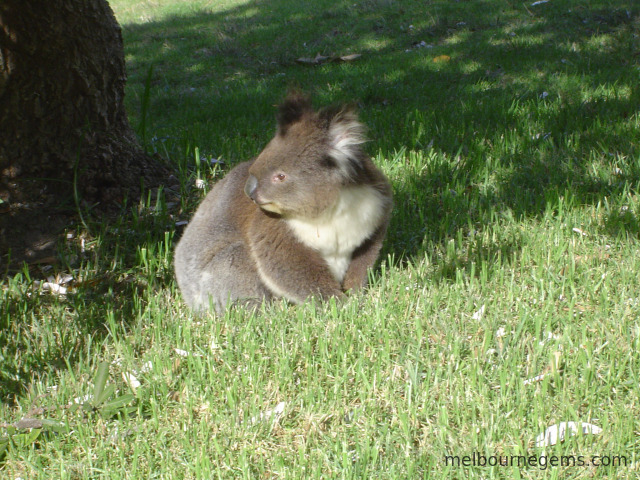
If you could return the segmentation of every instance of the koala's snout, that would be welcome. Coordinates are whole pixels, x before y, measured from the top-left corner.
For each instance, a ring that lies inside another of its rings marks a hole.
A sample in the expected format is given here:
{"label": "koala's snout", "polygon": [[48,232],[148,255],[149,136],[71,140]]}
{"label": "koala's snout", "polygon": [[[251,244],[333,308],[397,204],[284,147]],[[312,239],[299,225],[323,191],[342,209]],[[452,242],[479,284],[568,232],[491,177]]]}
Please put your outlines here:
{"label": "koala's snout", "polygon": [[254,176],[250,174],[245,184],[244,192],[251,200],[255,201],[255,192],[257,188],[258,182],[257,178]]}

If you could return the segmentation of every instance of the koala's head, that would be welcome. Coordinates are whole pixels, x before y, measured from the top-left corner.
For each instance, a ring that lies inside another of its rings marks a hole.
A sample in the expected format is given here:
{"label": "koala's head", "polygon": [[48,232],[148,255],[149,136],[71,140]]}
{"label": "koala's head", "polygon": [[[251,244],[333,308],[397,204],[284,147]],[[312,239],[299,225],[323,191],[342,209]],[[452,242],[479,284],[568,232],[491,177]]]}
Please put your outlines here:
{"label": "koala's head", "polygon": [[307,98],[299,94],[291,94],[279,108],[277,133],[258,156],[249,170],[249,176],[245,185],[245,193],[263,210],[290,218],[315,218],[336,203],[341,189],[354,180],[361,168],[363,156],[360,145],[365,142],[364,129],[351,108],[334,108],[315,112]]}

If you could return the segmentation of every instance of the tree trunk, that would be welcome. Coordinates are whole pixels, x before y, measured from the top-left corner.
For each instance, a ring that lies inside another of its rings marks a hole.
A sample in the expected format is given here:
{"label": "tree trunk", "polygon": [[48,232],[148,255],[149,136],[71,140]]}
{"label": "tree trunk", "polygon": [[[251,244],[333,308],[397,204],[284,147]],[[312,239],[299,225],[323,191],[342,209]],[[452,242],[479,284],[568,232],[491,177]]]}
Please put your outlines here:
{"label": "tree trunk", "polygon": [[0,174],[0,255],[4,255],[8,236],[15,237],[9,230],[21,221],[31,225],[33,221],[25,220],[49,200],[49,207],[64,205],[74,207],[73,196],[104,208],[119,202],[126,196],[135,198],[140,192],[141,182],[150,187],[157,185],[166,172],[165,168],[141,149],[128,122],[123,102],[126,77],[122,39],[120,28],[106,0],[1,0],[0,5]]}

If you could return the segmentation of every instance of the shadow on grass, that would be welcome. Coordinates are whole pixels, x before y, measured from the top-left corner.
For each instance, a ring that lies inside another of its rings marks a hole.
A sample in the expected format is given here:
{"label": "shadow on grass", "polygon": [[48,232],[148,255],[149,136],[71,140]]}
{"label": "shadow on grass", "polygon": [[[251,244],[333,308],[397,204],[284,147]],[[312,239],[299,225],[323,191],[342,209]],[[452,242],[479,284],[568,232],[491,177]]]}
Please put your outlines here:
{"label": "shadow on grass", "polygon": [[[484,223],[493,211],[509,210],[517,218],[539,215],[568,191],[578,204],[591,204],[638,186],[640,179],[637,110],[640,100],[637,84],[639,7],[633,2],[550,2],[533,6],[494,1],[403,4],[389,0],[305,3],[292,7],[289,1],[251,1],[222,12],[201,11],[156,22],[124,26],[128,63],[135,84],[152,64],[157,75],[152,97],[153,128],[170,131],[191,130],[200,146],[235,161],[255,155],[273,132],[273,107],[293,84],[311,92],[320,104],[358,99],[365,124],[370,125],[371,149],[379,149],[387,158],[402,149],[439,153],[453,161],[408,174],[405,181],[395,181],[396,209],[390,243],[397,256],[413,257],[425,240],[442,243],[453,236],[458,228]],[[363,54],[362,58],[352,63],[328,63],[313,67],[296,64],[298,57],[313,58],[317,52],[326,55]],[[636,220],[610,222],[610,229],[627,228],[637,236]],[[444,202],[453,190],[459,197]]]}
{"label": "shadow on grass", "polygon": [[[0,313],[2,333],[0,338],[5,345],[1,348],[3,360],[0,375],[0,401],[12,405],[13,398],[26,393],[25,389],[36,379],[56,371],[64,370],[81,360],[86,362],[89,349],[94,348],[98,351],[108,333],[105,321],[111,313],[117,312],[117,321],[123,325],[127,323],[126,318],[135,318],[131,313],[130,300],[113,302],[106,299],[104,295],[84,295],[85,292],[79,291],[69,296],[69,300],[62,300],[49,296],[39,297],[37,292],[24,293],[33,299],[20,298],[14,293],[7,303],[3,303]],[[29,325],[19,324],[23,319],[28,319]],[[52,311],[59,315],[52,319]],[[23,312],[29,310],[28,316]]]}
{"label": "shadow on grass", "polygon": [[[123,215],[117,224],[109,225],[92,224],[96,236],[85,244],[69,244],[62,254],[65,265],[44,271],[32,271],[30,282],[25,272],[9,280],[0,293],[0,401],[12,406],[14,398],[24,395],[35,380],[41,377],[51,377],[52,372],[64,371],[78,363],[85,363],[92,372],[100,361],[111,336],[125,336],[138,320],[144,317],[148,292],[172,282],[173,274],[166,250],[170,238],[165,231],[172,223],[165,211],[133,214],[128,219]],[[59,280],[82,264],[82,276],[69,281]],[[62,285],[68,292],[54,293],[42,285],[46,282],[54,285]]]}

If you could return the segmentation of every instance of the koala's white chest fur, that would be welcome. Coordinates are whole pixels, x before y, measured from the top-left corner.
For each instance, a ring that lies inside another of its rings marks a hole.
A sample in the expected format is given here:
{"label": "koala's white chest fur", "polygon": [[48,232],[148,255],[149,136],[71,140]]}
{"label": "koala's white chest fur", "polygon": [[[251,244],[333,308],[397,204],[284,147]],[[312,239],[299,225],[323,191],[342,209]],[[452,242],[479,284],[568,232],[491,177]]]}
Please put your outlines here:
{"label": "koala's white chest fur", "polygon": [[327,263],[336,281],[342,282],[351,260],[353,251],[372,235],[378,226],[385,211],[384,206],[385,198],[376,190],[369,186],[357,186],[344,189],[335,205],[317,218],[311,219],[290,219],[286,221],[298,239],[303,243],[319,252]]}

